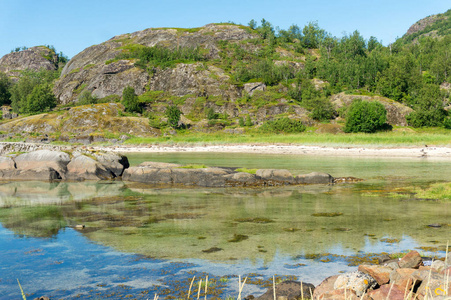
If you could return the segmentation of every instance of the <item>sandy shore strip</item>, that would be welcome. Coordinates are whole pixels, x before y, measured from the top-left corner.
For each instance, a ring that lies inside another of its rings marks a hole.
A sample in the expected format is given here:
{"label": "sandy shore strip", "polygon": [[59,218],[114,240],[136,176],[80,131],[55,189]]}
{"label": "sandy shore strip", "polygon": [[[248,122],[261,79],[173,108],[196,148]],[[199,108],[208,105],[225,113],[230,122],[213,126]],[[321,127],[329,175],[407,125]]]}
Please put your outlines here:
{"label": "sandy shore strip", "polygon": [[394,157],[417,158],[428,158],[451,159],[451,147],[404,147],[388,148],[366,147],[341,147],[319,146],[287,145],[265,145],[243,144],[233,145],[228,145],[138,145],[124,145],[105,147],[94,147],[94,149],[112,151],[124,153],[130,152],[143,153],[175,153],[186,152],[201,153],[205,152],[216,153],[245,153],[266,154],[301,155],[341,156],[364,157]]}

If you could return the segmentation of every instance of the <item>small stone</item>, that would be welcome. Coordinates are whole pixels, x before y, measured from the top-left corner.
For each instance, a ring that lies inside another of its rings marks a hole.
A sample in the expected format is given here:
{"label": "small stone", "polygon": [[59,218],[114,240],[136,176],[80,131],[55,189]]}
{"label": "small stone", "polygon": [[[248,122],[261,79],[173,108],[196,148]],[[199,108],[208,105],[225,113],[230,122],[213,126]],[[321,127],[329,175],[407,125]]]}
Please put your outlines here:
{"label": "small stone", "polygon": [[[278,300],[292,300],[304,298],[309,300],[315,289],[314,285],[307,283],[303,283],[296,281],[285,281],[276,285],[276,296]],[[274,300],[274,291],[272,287],[265,291],[267,292],[255,300]]]}
{"label": "small stone", "polygon": [[422,259],[420,255],[417,251],[411,251],[402,258],[398,263],[399,267],[402,268],[413,268],[418,269],[419,267],[422,263]]}

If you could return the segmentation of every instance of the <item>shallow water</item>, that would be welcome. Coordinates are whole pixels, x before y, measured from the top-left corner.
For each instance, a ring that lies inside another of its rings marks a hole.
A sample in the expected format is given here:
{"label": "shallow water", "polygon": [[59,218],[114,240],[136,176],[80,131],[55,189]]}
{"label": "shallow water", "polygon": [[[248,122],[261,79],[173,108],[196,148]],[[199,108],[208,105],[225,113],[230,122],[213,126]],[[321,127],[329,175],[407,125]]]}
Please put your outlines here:
{"label": "shallow water", "polygon": [[[354,266],[371,253],[400,252],[424,246],[434,247],[418,249],[422,254],[443,256],[444,247],[450,238],[451,204],[432,201],[422,201],[407,197],[394,197],[406,186],[426,186],[433,182],[449,180],[451,173],[451,161],[432,161],[424,159],[397,159],[339,158],[243,154],[178,153],[174,154],[128,154],[132,165],[148,160],[178,163],[195,163],[218,166],[257,168],[287,168],[295,175],[316,171],[327,172],[336,177],[349,176],[364,178],[363,182],[330,186],[303,186],[257,189],[206,189],[202,188],[178,189],[149,188],[140,184],[108,183],[65,183],[13,182],[0,184],[0,299],[20,298],[19,280],[30,298],[45,295],[57,298],[93,297],[115,299],[129,295],[139,299],[152,298],[155,292],[165,298],[168,293],[179,298],[187,292],[191,278],[209,275],[209,280],[217,287],[209,292],[210,297],[237,297],[238,283],[237,275],[250,276],[242,294],[260,294],[264,289],[260,283],[277,275],[295,276],[300,280],[317,284],[326,277],[342,271],[355,270]],[[86,224],[85,229],[75,229],[76,224]],[[442,224],[442,228],[431,228],[428,224]]]}

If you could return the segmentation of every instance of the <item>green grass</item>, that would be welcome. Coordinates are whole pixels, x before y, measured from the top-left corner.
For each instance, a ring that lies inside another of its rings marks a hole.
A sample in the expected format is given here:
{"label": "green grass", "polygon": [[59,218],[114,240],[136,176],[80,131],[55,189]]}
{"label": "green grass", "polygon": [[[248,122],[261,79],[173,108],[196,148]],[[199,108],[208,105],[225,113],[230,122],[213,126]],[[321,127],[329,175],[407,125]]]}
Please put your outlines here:
{"label": "green grass", "polygon": [[279,144],[312,145],[346,147],[352,146],[357,147],[363,146],[370,147],[379,147],[422,146],[426,145],[430,146],[447,146],[451,145],[451,133],[442,129],[419,130],[416,132],[382,132],[370,134],[361,133],[343,134],[329,134],[327,133],[317,134],[310,130],[306,132],[297,134],[261,134],[255,129],[248,129],[245,134],[237,135],[233,135],[222,132],[210,133],[192,133],[180,131],[177,135],[168,137],[142,138],[138,137],[132,138],[126,141],[127,144],[228,144],[247,144],[251,143],[270,144],[281,143]]}

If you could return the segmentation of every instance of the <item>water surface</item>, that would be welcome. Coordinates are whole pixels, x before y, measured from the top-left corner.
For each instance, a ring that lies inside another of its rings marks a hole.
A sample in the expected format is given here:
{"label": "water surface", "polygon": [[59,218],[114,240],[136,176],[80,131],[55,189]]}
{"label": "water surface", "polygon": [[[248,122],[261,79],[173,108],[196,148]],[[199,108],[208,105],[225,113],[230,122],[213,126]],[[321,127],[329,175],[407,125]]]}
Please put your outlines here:
{"label": "water surface", "polygon": [[[450,178],[451,162],[422,159],[342,158],[241,154],[178,153],[174,154],[138,154],[128,155],[133,166],[145,160],[179,163],[196,163],[214,166],[257,168],[287,168],[295,175],[316,171],[327,172],[336,177],[352,176],[365,179],[359,183],[328,186],[298,186],[257,189],[156,188],[140,184],[108,183],[68,183],[8,182],[0,185],[0,299],[21,298],[16,279],[20,280],[25,291],[34,297],[46,295],[56,298],[68,298],[92,296],[96,298],[117,298],[129,295],[139,299],[152,298],[155,292],[164,297],[169,293],[178,297],[186,293],[192,277],[210,276],[219,291],[211,291],[210,297],[237,296],[237,275],[251,276],[243,293],[259,295],[264,289],[260,283],[271,278],[274,274],[291,276],[316,284],[326,277],[342,271],[355,270],[353,266],[372,253],[398,252],[416,249],[425,255],[443,256],[444,246],[449,238],[451,207],[449,203],[420,200],[407,196],[398,196],[406,186],[424,186]],[[441,228],[431,228],[429,224],[442,224]],[[76,229],[79,224],[85,224],[85,229]]]}

